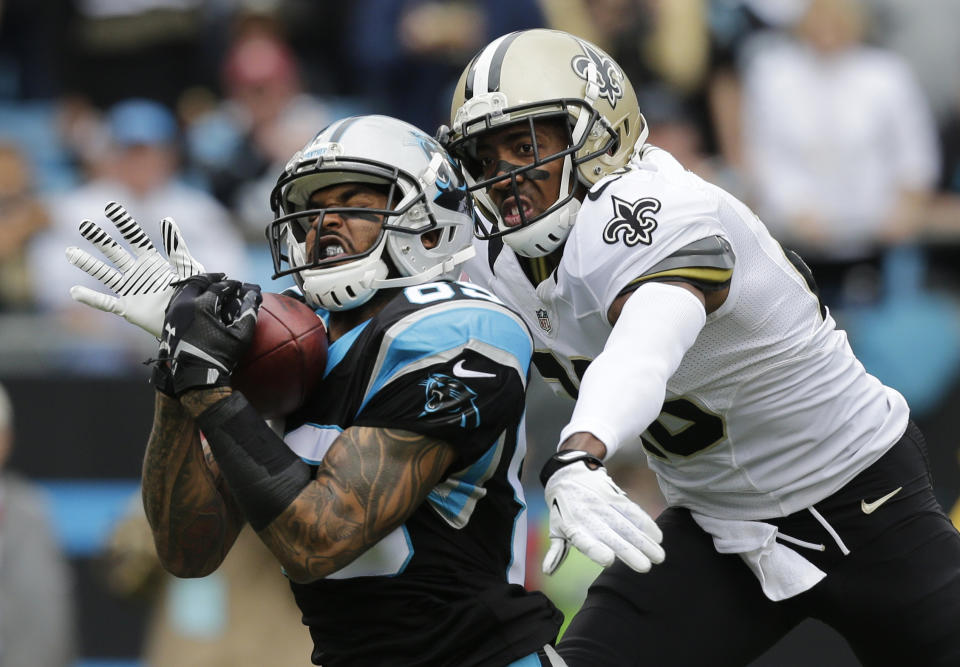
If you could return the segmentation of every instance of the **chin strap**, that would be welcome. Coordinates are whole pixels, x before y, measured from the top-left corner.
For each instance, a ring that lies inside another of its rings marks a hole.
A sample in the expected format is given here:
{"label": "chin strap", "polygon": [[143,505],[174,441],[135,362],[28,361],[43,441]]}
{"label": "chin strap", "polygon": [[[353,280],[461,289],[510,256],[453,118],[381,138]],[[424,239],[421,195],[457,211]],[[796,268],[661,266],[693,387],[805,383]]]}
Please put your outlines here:
{"label": "chin strap", "polygon": [[262,531],[287,508],[310,482],[313,476],[310,466],[291,451],[240,393],[234,393],[207,409],[195,419],[203,432],[230,487],[247,520],[256,531]]}
{"label": "chin strap", "polygon": [[[600,78],[595,64],[590,62],[587,68],[586,75],[588,80],[584,94],[584,100],[589,108],[593,111],[594,105],[599,96],[600,88],[598,81]],[[571,136],[573,145],[578,143],[583,137],[586,131],[589,120],[592,115],[584,110],[580,114]]]}
{"label": "chin strap", "polygon": [[[581,202],[572,197],[556,210],[533,223],[503,236],[503,242],[519,255],[530,258],[544,256],[560,247],[565,241],[579,213]],[[554,233],[545,233],[544,229],[552,229]]]}
{"label": "chin strap", "polygon": [[471,245],[449,256],[439,263],[420,273],[410,276],[383,279],[374,281],[373,287],[377,289],[412,286],[428,282],[452,271],[457,266],[465,262],[475,256],[475,248]]}

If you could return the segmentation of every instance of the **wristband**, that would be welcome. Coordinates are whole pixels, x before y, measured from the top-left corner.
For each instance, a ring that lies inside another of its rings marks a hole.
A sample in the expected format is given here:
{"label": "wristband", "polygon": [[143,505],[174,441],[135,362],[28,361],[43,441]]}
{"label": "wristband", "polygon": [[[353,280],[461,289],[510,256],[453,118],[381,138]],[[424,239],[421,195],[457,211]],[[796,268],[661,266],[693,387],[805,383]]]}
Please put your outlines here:
{"label": "wristband", "polygon": [[579,461],[583,461],[592,469],[597,469],[603,467],[602,461],[596,457],[583,450],[564,450],[556,453],[545,463],[541,470],[539,478],[544,487],[550,477],[561,468]]}
{"label": "wristband", "polygon": [[207,440],[218,464],[246,518],[257,532],[265,528],[290,505],[312,478],[312,471],[309,465],[292,452],[239,392],[233,394],[209,407],[195,419]]}

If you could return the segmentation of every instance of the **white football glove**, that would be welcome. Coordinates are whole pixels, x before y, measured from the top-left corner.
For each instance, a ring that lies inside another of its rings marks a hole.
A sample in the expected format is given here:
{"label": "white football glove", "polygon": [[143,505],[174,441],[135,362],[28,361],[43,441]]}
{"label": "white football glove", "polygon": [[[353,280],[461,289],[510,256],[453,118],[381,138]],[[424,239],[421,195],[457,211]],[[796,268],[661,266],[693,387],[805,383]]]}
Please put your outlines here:
{"label": "white football glove", "polygon": [[96,246],[113,266],[76,247],[68,247],[65,254],[69,262],[97,279],[114,292],[115,296],[95,291],[83,286],[74,285],[70,290],[71,297],[76,301],[106,312],[114,313],[159,338],[163,325],[165,309],[174,291],[171,283],[205,271],[204,266],[192,257],[179,229],[173,219],[168,217],[160,220],[161,234],[166,257],[160,254],[137,222],[117,202],[108,202],[104,211],[134,251],[132,255],[97,225],[89,220],[83,220],[79,228],[82,236]]}
{"label": "white football glove", "polygon": [[616,557],[638,572],[647,572],[653,563],[661,563],[666,555],[661,545],[662,532],[652,518],[637,505],[615,484],[601,465],[595,469],[588,467],[586,461],[601,463],[597,459],[577,450],[564,450],[555,455],[544,468],[545,484],[545,498],[549,508],[550,545],[543,562],[542,569],[545,574],[553,574],[566,557],[570,543],[592,560],[605,567],[612,565]]}

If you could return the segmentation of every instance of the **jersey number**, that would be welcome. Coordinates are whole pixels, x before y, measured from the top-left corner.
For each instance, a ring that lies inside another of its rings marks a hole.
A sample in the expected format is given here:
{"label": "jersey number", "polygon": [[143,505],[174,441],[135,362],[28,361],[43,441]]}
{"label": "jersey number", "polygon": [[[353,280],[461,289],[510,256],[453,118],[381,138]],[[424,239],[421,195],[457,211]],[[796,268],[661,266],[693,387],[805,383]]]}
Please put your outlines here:
{"label": "jersey number", "polygon": [[[722,418],[718,415],[707,411],[693,402],[682,398],[665,401],[660,416],[648,428],[642,439],[644,447],[652,454],[660,458],[667,458],[665,452],[680,456],[690,456],[714,445],[725,437],[725,426]],[[578,386],[591,359],[571,359],[577,379],[577,383],[569,376],[564,367],[552,353],[544,351],[535,351],[532,360],[545,381],[559,383],[572,399],[578,398]]]}
{"label": "jersey number", "polygon": [[404,295],[411,303],[420,304],[427,304],[453,298],[458,294],[466,297],[486,300],[502,305],[503,302],[487,290],[473,284],[458,282],[432,282],[408,287],[404,291]]}
{"label": "jersey number", "polygon": [[667,458],[665,452],[680,456],[691,456],[714,445],[725,437],[725,427],[723,419],[719,415],[707,411],[691,401],[682,397],[665,401],[660,416],[648,428],[642,436],[643,445],[651,454],[661,458]]}
{"label": "jersey number", "polygon": [[587,368],[592,360],[582,358],[570,359],[577,379],[576,383],[570,378],[567,371],[557,358],[552,353],[545,351],[535,351],[532,356],[532,360],[542,378],[548,382],[558,382],[569,396],[575,400],[578,396],[578,386]]}

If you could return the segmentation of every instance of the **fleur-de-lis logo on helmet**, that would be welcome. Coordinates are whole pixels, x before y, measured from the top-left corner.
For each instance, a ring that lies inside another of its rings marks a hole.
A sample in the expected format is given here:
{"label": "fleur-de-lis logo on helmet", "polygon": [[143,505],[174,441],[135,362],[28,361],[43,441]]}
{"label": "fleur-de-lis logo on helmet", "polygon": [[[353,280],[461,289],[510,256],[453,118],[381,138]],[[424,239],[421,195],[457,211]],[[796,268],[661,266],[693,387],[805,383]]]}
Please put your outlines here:
{"label": "fleur-de-lis logo on helmet", "polygon": [[582,41],[578,40],[586,55],[579,55],[573,58],[571,65],[578,77],[589,82],[587,74],[588,67],[591,62],[596,66],[600,79],[599,83],[600,87],[599,95],[607,100],[611,107],[615,108],[618,100],[623,99],[623,87],[621,83],[625,77],[617,64],[610,58],[590,45]]}

